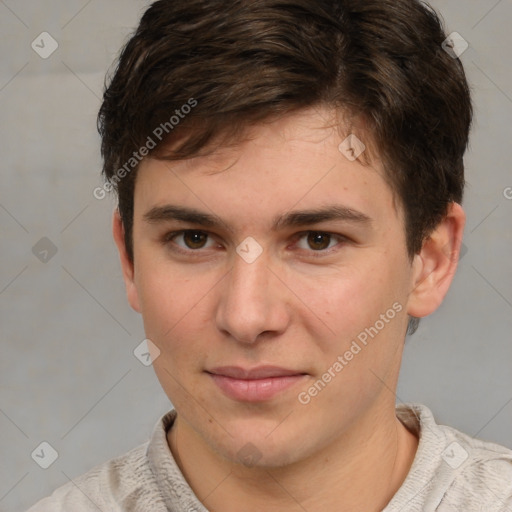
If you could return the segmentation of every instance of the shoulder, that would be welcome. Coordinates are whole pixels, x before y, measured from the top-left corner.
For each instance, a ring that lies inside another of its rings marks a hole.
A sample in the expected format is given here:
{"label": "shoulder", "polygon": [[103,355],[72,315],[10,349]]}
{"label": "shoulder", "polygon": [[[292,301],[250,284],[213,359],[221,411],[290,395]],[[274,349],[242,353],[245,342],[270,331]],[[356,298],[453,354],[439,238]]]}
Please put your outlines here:
{"label": "shoulder", "polygon": [[[419,436],[420,442],[407,487],[408,492],[404,497],[417,501],[420,508],[442,512],[453,512],[463,510],[469,510],[477,512],[512,512],[512,450],[499,444],[475,438],[450,426],[438,424],[430,410],[422,404],[402,404],[397,410],[397,414],[405,425]],[[416,497],[412,499],[411,490]]]}
{"label": "shoulder", "polygon": [[[27,512],[67,512],[71,510],[75,512],[85,512],[103,510],[114,512],[131,509],[135,503],[149,505],[151,510],[151,500],[157,499],[158,493],[153,493],[156,486],[147,458],[148,441],[134,448],[128,452],[93,468],[89,471],[58,488],[48,497],[43,499],[30,508]],[[155,506],[152,510],[159,510]]]}
{"label": "shoulder", "polygon": [[479,502],[483,512],[484,507],[492,506],[491,511],[512,511],[512,450],[504,446],[472,437],[451,427],[440,425],[440,429],[445,433],[447,440],[451,440],[442,454],[443,461],[450,466],[454,473],[454,479],[446,494],[446,501],[448,505],[452,501],[459,507],[474,507]]}

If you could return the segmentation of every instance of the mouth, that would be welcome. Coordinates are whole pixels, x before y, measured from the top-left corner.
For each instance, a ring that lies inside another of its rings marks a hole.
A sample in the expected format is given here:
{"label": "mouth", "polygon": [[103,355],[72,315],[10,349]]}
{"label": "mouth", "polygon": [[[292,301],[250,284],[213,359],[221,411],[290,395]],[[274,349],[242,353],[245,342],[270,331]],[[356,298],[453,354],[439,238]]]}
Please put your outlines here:
{"label": "mouth", "polygon": [[262,366],[250,369],[233,366],[226,366],[224,367],[219,367],[206,371],[216,385],[225,395],[234,400],[248,402],[259,402],[269,400],[305,380],[308,374],[300,371],[273,366]]}

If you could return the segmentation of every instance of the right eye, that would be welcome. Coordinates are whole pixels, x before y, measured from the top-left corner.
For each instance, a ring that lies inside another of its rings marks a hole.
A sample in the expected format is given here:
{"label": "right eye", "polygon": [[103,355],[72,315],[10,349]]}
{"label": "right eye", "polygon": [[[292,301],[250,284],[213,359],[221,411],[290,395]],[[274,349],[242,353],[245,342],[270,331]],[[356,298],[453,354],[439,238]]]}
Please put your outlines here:
{"label": "right eye", "polygon": [[[163,238],[163,244],[169,247],[172,251],[183,254],[189,254],[193,252],[199,252],[200,249],[209,248],[205,246],[208,239],[209,234],[203,231],[195,230],[182,230],[180,231],[167,233]],[[175,241],[176,240],[181,240],[182,244]]]}

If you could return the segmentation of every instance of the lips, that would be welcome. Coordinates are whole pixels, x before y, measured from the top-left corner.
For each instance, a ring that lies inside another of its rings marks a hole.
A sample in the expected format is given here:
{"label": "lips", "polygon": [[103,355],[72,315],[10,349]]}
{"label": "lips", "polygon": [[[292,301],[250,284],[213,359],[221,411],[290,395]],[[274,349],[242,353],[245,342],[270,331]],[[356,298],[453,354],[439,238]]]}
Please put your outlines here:
{"label": "lips", "polygon": [[251,369],[246,369],[234,366],[226,366],[222,367],[218,367],[208,371],[208,373],[219,375],[236,379],[250,380],[263,379],[273,377],[282,377],[294,375],[303,375],[306,373],[298,371],[287,369],[275,366],[262,366]]}
{"label": "lips", "polygon": [[273,366],[262,366],[251,369],[246,369],[234,366],[226,366],[224,367],[217,367],[207,371],[218,388],[228,397],[236,401],[251,402],[260,402],[268,400],[300,383],[305,379],[307,374],[299,371]]}

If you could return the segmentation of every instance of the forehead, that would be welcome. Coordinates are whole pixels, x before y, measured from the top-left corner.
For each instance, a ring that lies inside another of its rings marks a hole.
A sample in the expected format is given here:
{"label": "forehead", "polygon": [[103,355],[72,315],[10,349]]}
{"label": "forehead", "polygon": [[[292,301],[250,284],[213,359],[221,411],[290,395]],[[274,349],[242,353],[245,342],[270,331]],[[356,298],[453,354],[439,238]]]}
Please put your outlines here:
{"label": "forehead", "polygon": [[275,221],[278,212],[295,208],[310,209],[325,205],[335,205],[361,212],[369,217],[377,217],[390,209],[396,213],[392,193],[384,178],[383,168],[379,160],[373,158],[370,166],[363,160],[367,139],[360,133],[348,133],[339,129],[327,112],[314,110],[287,116],[273,122],[252,127],[241,142],[232,146],[218,148],[209,154],[181,161],[171,161],[150,158],[143,161],[138,172],[135,193],[135,210],[140,216],[152,208],[176,202],[203,210],[222,211],[240,222],[256,218]]}

